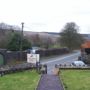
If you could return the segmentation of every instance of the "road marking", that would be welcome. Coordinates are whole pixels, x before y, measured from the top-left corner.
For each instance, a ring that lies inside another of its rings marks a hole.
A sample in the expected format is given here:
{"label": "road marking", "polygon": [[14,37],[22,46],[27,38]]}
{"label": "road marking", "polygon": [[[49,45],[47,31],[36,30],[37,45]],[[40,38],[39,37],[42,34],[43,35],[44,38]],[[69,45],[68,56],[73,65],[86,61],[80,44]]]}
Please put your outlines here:
{"label": "road marking", "polygon": [[55,62],[56,61],[60,61],[64,59],[69,58],[76,55],[80,54],[81,53],[77,53],[72,55],[61,57],[59,60],[59,58],[55,60],[50,61],[42,62],[42,64],[47,63]]}

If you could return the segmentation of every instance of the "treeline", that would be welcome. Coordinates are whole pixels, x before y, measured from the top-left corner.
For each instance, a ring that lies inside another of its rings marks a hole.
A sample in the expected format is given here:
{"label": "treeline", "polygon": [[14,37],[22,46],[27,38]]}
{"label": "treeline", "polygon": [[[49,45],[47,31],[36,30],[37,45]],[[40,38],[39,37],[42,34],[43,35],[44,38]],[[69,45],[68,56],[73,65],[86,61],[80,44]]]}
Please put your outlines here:
{"label": "treeline", "polygon": [[[4,23],[0,23],[0,48],[9,49],[15,51],[20,49],[20,41],[21,37],[20,34],[21,36],[21,31],[19,27],[17,27],[5,24]],[[46,48],[47,49],[52,47],[53,49],[53,46],[57,44],[58,43],[57,39],[58,40],[57,38],[53,38],[52,36],[45,34],[35,33],[37,34],[26,34],[27,32],[28,31],[24,31],[23,34],[24,42],[28,42],[32,44],[29,46],[33,45],[32,46],[42,47],[40,48]],[[19,37],[16,37],[16,32],[18,34],[20,35],[17,35]],[[13,40],[15,37],[17,38],[14,40]],[[25,43],[23,43],[24,45],[26,47]],[[23,49],[25,50],[26,48]],[[30,33],[29,31],[28,33]],[[18,45],[17,43],[18,41]],[[11,41],[13,42],[10,42]]]}
{"label": "treeline", "polygon": [[[29,41],[27,42],[31,43],[32,46],[35,46],[43,48],[48,49],[52,47],[53,49],[53,46],[58,44],[57,38],[55,41],[53,38],[54,37],[44,36],[42,34],[42,36],[38,34],[30,35],[24,35],[24,32],[23,34],[24,42],[25,42]],[[14,44],[15,45],[16,43],[16,47],[19,48],[20,48],[20,44],[21,35],[20,37],[21,33],[21,32],[17,30],[10,30],[0,29],[0,48],[5,48],[6,50],[9,42],[10,42],[9,46],[10,44],[10,47],[12,47],[13,49],[12,44],[11,44],[13,41]],[[18,50],[14,48],[14,49],[11,50],[13,50],[17,51],[15,50]],[[14,39],[15,37],[15,41]],[[12,41],[11,43],[10,41]],[[18,41],[18,44],[17,43]],[[19,47],[17,47],[18,46],[19,46]]]}
{"label": "treeline", "polygon": [[[40,35],[40,34],[37,33],[33,35],[29,34],[26,34],[26,36],[23,32],[23,36],[26,41],[24,42],[28,42],[31,43],[32,46],[35,46],[47,49],[52,48],[55,46],[57,46],[54,48],[57,48],[58,45],[58,48],[62,47],[66,47],[70,49],[72,52],[72,50],[80,48],[81,44],[84,42],[84,38],[78,33],[79,31],[79,27],[76,23],[72,22],[68,22],[70,23],[66,23],[66,24],[60,33],[60,36],[56,38],[53,37],[55,36],[51,36],[51,37],[45,34]],[[19,33],[21,35],[20,27],[19,29],[18,27],[16,28],[14,27],[13,29],[13,26],[9,26],[5,24],[4,26],[4,24],[0,24],[0,48],[7,48],[8,44],[9,41],[10,43],[10,40],[13,41],[15,46],[15,44],[18,44],[16,43],[12,40],[11,40],[13,35],[13,33]],[[18,37],[16,40],[16,42],[19,42],[20,41]],[[10,47],[14,48],[11,46],[10,46]],[[29,31],[28,33],[30,33]],[[20,46],[19,44],[18,46]],[[15,50],[17,50],[16,48]]]}

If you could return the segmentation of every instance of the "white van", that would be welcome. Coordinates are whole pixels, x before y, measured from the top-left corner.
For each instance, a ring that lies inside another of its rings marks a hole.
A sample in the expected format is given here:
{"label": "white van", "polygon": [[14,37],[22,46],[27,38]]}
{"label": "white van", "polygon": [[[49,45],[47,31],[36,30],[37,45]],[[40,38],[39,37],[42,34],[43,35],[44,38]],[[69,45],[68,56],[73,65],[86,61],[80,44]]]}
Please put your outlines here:
{"label": "white van", "polygon": [[71,64],[74,66],[88,66],[82,61],[75,61]]}

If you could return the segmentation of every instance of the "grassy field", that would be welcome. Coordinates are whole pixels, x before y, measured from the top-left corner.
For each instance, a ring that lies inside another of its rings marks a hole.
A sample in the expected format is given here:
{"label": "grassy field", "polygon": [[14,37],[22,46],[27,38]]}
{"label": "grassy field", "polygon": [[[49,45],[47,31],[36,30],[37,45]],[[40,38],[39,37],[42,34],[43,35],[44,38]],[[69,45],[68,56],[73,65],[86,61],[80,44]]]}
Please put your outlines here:
{"label": "grassy field", "polygon": [[37,86],[40,76],[40,75],[37,74],[36,71],[32,70],[33,71],[27,71],[15,73],[13,74],[9,74],[2,77],[0,77],[0,90],[35,90],[36,85]]}
{"label": "grassy field", "polygon": [[61,77],[66,90],[90,90],[90,70],[62,70],[60,75]]}

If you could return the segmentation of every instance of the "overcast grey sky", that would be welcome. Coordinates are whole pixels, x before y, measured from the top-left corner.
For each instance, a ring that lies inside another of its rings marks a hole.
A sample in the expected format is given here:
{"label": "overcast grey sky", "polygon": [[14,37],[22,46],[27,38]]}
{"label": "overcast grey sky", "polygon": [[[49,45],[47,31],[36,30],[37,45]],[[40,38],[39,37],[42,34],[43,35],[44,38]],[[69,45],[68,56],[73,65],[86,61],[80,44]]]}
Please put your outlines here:
{"label": "overcast grey sky", "polygon": [[20,26],[22,21],[25,22],[25,26],[24,30],[37,31],[43,31],[56,32],[60,32],[61,30],[67,22],[75,22],[79,27],[80,25],[80,32],[83,33],[90,33],[90,0],[0,0],[0,22],[4,22],[8,24],[14,25],[15,24]]}

